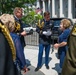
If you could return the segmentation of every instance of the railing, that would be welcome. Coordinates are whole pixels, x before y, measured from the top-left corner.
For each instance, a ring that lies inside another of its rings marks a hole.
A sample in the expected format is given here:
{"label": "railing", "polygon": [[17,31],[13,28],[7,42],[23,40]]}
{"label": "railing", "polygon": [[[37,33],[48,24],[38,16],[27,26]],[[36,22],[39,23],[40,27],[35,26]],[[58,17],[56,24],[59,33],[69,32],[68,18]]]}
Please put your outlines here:
{"label": "railing", "polygon": [[33,32],[33,34],[31,35],[25,36],[25,39],[26,45],[34,45],[32,46],[38,45],[38,39],[39,37],[37,32]]}

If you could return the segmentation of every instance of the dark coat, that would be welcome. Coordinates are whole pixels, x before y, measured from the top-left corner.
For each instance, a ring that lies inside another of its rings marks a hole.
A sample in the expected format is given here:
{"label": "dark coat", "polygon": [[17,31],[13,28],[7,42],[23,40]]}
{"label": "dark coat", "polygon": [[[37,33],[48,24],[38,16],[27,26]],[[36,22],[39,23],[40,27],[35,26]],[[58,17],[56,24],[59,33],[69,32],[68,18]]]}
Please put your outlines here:
{"label": "dark coat", "polygon": [[[20,30],[17,32],[15,33],[19,33],[23,32],[23,25],[22,20],[17,18],[14,16],[16,23],[17,21],[20,25]],[[21,42],[23,46],[26,46],[25,39],[24,41],[24,36],[20,35],[19,34]]]}
{"label": "dark coat", "polygon": [[62,74],[60,75],[76,75],[76,24],[75,24],[68,38],[68,42],[67,40],[68,44],[68,48],[67,52],[63,66],[62,70]]}
{"label": "dark coat", "polygon": [[0,75],[19,75],[15,65],[14,64],[12,54],[12,52],[7,40],[1,31],[0,32]]}
{"label": "dark coat", "polygon": [[40,28],[37,24],[36,31],[39,35],[39,43],[42,44],[47,45],[51,44],[51,35],[49,36],[47,36],[43,34],[43,31],[48,31],[48,30],[52,31],[53,25],[53,21],[52,20],[46,21],[44,19],[40,21],[42,22],[40,23],[44,22],[44,24],[42,28]]}

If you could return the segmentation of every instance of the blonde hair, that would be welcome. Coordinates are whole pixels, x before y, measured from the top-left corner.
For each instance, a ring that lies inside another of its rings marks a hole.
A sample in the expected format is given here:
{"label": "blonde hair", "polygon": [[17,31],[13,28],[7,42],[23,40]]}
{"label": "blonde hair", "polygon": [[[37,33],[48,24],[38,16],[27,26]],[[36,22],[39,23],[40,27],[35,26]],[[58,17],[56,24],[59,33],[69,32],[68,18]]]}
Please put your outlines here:
{"label": "blonde hair", "polygon": [[14,15],[19,11],[23,12],[23,9],[19,7],[15,7],[14,12],[13,10]]}
{"label": "blonde hair", "polygon": [[61,20],[61,23],[63,23],[63,26],[65,29],[70,27],[71,23],[70,20],[66,19]]}
{"label": "blonde hair", "polygon": [[3,24],[6,25],[10,32],[14,30],[15,28],[15,21],[13,15],[8,14],[4,14],[0,16],[0,19]]}

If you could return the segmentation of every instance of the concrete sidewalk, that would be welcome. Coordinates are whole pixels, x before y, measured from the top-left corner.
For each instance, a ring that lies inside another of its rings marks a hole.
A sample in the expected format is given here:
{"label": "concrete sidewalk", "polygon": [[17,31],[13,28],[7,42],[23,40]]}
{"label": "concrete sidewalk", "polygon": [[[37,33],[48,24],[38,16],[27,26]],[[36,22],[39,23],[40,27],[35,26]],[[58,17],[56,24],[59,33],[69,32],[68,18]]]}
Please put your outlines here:
{"label": "concrete sidewalk", "polygon": [[59,67],[59,59],[57,59],[57,50],[53,50],[55,51],[51,54],[51,48],[50,50],[50,54],[49,57],[50,55],[49,61],[49,65],[50,69],[48,69],[50,70],[46,69],[44,62],[45,62],[45,51],[43,54],[43,62],[42,63],[43,65],[40,70],[36,72],[34,71],[37,65],[38,53],[38,46],[30,46],[28,45],[26,46],[24,51],[27,62],[29,69],[30,67],[30,71],[29,71],[25,74],[23,75],[58,75]]}

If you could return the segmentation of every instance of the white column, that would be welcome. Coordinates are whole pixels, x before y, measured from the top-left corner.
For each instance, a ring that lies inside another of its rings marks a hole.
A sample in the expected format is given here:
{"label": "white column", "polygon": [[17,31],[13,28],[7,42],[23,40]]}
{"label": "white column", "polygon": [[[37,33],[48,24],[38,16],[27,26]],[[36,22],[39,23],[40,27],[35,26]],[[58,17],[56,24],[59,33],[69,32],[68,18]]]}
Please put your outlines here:
{"label": "white column", "polygon": [[38,8],[39,7],[40,9],[40,5],[39,0],[37,0],[37,4],[36,8]]}
{"label": "white column", "polygon": [[48,0],[48,10],[50,13],[50,2],[52,1]]}
{"label": "white column", "polygon": [[63,10],[63,0],[60,0],[60,17],[64,17]]}
{"label": "white column", "polygon": [[52,17],[55,17],[55,0],[52,0]]}
{"label": "white column", "polygon": [[45,1],[43,0],[43,14],[45,11]]}
{"label": "white column", "polygon": [[68,18],[72,18],[72,0],[68,0]]}

